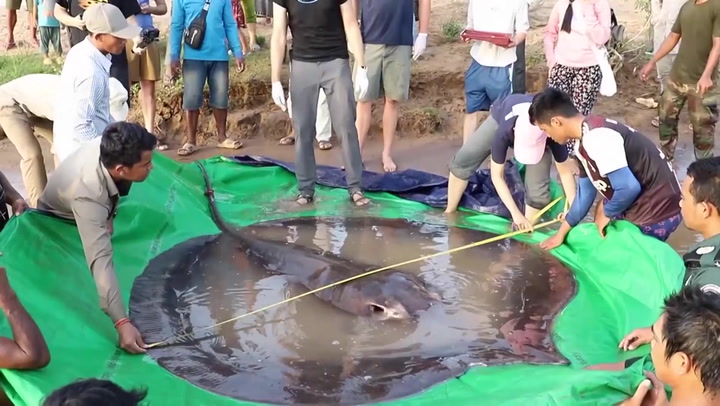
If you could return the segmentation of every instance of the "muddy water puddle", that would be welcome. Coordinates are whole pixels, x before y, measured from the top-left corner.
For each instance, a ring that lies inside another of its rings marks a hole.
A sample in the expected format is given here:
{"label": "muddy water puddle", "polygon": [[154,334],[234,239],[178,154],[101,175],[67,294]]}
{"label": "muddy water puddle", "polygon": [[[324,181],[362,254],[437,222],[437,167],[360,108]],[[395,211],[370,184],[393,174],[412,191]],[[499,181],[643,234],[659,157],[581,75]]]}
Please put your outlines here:
{"label": "muddy water puddle", "polygon": [[[237,246],[237,242],[225,236],[205,236],[189,240],[156,257],[135,283],[130,300],[131,315],[148,343],[188,334],[148,353],[170,372],[214,393],[233,398],[273,404],[361,404],[409,396],[465,372],[470,365],[497,365],[517,363],[564,364],[568,361],[556,351],[550,337],[553,320],[575,293],[576,283],[570,271],[551,255],[512,239],[429,259],[394,270],[415,275],[442,299],[410,320],[379,320],[346,312],[312,295],[215,328],[202,329],[308,291],[296,276],[259,269]],[[494,236],[480,231],[399,220],[368,218],[301,218],[261,223],[249,228],[256,237],[339,255],[359,272],[371,269],[446,250]],[[365,290],[366,297],[353,296],[351,300],[372,300],[373,290]],[[362,287],[362,278],[352,283]]]}

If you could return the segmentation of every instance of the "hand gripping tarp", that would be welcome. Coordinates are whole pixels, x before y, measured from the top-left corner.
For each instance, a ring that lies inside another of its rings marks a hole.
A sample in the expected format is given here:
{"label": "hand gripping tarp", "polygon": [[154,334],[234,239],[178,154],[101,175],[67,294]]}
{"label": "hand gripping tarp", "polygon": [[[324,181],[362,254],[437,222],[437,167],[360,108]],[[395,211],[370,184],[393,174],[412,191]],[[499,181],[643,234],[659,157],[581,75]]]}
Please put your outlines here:
{"label": "hand gripping tarp", "polygon": [[[601,239],[593,223],[579,226],[569,236],[567,244],[552,252],[575,271],[579,292],[558,318],[553,336],[559,351],[571,361],[571,366],[534,366],[476,367],[460,377],[435,386],[411,397],[387,403],[400,406],[429,405],[582,405],[613,404],[627,397],[643,378],[638,362],[631,370],[620,372],[585,371],[584,366],[646,354],[647,348],[624,354],[617,350],[619,339],[633,328],[650,325],[658,316],[663,297],[680,286],[683,269],[681,258],[667,245],[641,234],[636,227],[623,221],[611,225],[606,239]],[[77,230],[72,223],[32,211],[12,220],[0,235],[0,265],[6,267],[11,285],[44,334],[50,348],[51,364],[41,371],[2,371],[3,387],[16,404],[36,406],[52,391],[79,378],[95,377],[112,380],[126,388],[141,386],[149,387],[148,401],[154,405],[237,405],[250,404],[218,396],[190,384],[157,365],[150,356],[129,355],[118,349],[116,331],[99,307],[94,283],[87,268]],[[124,301],[128,302],[133,282],[152,258],[188,238],[219,232],[209,215],[201,173],[195,164],[179,164],[156,153],[154,170],[146,182],[134,185],[129,196],[122,201],[113,236],[114,258]],[[295,176],[279,165],[255,167],[220,157],[203,161],[212,179],[221,210],[227,219],[241,225],[281,217],[304,215],[339,216],[359,210],[351,207],[346,190],[319,186],[315,207],[289,213],[268,202],[290,202],[295,196]],[[431,221],[442,215],[440,210],[383,191],[367,193],[375,201],[365,214],[386,217],[401,217]],[[509,221],[486,213],[469,216],[463,225],[501,234],[509,229]],[[535,244],[548,236],[543,230],[519,239]],[[12,336],[5,318],[0,321],[0,335]]]}

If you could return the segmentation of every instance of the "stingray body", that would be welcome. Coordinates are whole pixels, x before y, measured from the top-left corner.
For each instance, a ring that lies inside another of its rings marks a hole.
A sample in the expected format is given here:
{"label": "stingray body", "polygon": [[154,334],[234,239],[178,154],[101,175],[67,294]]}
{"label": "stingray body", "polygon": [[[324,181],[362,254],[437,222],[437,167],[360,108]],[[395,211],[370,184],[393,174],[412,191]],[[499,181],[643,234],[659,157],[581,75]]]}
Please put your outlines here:
{"label": "stingray body", "polygon": [[[378,268],[348,260],[333,254],[289,243],[267,240],[254,236],[249,232],[229,224],[222,218],[217,207],[209,178],[202,164],[198,163],[203,173],[212,217],[218,227],[236,241],[238,249],[242,251],[250,262],[268,271],[287,275],[293,281],[301,284],[311,291]],[[395,270],[387,270],[324,289],[315,293],[316,297],[344,311],[361,316],[382,320],[407,320],[416,317],[418,312],[426,310],[441,300],[440,295],[429,290],[423,280],[413,274]],[[387,220],[391,225],[393,220]]]}

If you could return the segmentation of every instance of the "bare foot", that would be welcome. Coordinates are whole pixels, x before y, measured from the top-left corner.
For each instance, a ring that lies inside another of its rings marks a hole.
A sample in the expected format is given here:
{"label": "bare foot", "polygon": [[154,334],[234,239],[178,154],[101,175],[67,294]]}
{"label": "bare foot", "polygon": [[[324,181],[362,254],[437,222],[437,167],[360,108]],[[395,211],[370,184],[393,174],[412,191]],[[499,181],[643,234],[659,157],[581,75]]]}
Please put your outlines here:
{"label": "bare foot", "polygon": [[396,165],[390,156],[383,156],[382,160],[384,172],[394,172],[398,169]]}

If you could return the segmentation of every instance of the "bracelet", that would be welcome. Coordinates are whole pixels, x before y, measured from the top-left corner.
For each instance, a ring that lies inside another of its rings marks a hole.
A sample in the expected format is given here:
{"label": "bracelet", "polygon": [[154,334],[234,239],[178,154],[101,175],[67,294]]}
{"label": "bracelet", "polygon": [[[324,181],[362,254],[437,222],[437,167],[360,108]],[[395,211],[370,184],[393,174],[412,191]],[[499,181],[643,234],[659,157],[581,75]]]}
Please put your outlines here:
{"label": "bracelet", "polygon": [[128,318],[122,318],[115,322],[115,325],[114,325],[116,329],[120,326],[122,325],[130,322],[130,319]]}

